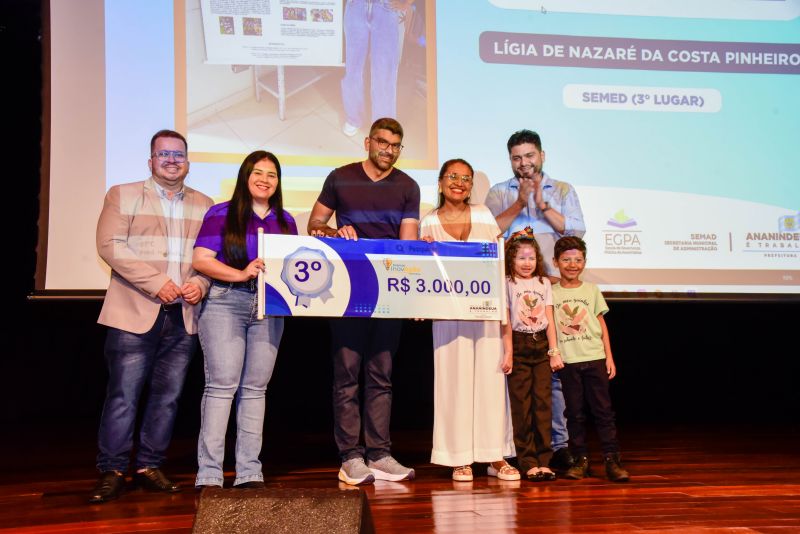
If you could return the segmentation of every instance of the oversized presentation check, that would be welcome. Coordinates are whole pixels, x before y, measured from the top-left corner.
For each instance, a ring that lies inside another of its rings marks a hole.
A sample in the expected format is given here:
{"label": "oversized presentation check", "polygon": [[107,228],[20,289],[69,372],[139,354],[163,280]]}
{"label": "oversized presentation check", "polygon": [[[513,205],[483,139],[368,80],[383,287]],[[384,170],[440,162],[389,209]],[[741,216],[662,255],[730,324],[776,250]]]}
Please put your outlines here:
{"label": "oversized presentation check", "polygon": [[463,320],[503,320],[505,313],[505,279],[501,246],[496,243],[466,243],[360,239],[356,241],[337,238],[324,238],[263,234],[259,251],[266,264],[264,296],[259,303],[266,315],[299,316],[454,319]]}

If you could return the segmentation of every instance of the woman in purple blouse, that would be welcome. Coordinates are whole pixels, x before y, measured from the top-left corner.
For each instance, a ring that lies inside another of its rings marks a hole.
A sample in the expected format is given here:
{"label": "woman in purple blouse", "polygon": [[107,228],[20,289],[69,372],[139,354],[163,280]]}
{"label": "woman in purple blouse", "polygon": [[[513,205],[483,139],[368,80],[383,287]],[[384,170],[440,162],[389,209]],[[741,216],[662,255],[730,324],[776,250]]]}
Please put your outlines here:
{"label": "woman in purple blouse", "polygon": [[256,151],[247,156],[241,166],[231,201],[212,206],[205,217],[195,244],[193,259],[193,268],[214,279],[199,319],[198,331],[205,358],[206,383],[201,406],[201,426],[198,444],[198,471],[195,487],[223,486],[223,465],[225,438],[232,402],[236,396],[236,476],[233,487],[244,488],[264,487],[263,477],[259,455],[261,451],[266,389],[273,370],[283,329],[283,318],[271,316],[258,321],[256,301],[258,273],[264,270],[264,263],[257,255],[257,234],[260,227],[267,233],[297,234],[295,220],[282,208],[281,171],[278,159],[270,152]]}

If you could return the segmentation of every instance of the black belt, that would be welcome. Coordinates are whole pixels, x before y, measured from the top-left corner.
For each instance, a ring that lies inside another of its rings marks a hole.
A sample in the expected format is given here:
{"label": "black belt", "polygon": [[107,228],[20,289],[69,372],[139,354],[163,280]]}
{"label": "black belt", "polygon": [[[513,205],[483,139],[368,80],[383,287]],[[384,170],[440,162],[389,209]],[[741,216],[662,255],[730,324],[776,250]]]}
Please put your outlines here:
{"label": "black belt", "polygon": [[250,292],[256,292],[258,284],[256,277],[252,279],[247,281],[241,282],[225,282],[214,280],[213,284],[222,287],[226,287],[234,289],[239,289],[246,290]]}
{"label": "black belt", "polygon": [[530,336],[533,339],[538,341],[542,339],[546,339],[546,327],[545,329],[539,330],[535,332],[524,332],[512,330],[512,337],[517,337],[521,338]]}
{"label": "black belt", "polygon": [[169,311],[175,309],[181,308],[182,304],[182,303],[178,301],[179,302],[174,302],[167,304],[162,303],[161,306],[164,311]]}

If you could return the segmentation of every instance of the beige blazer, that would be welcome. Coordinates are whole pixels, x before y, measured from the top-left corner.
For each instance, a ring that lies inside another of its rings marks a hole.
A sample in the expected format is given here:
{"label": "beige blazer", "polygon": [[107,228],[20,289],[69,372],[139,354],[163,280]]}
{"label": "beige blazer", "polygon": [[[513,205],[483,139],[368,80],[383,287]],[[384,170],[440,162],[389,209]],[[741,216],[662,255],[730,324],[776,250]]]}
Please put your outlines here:
{"label": "beige blazer", "polygon": [[[98,254],[112,269],[110,282],[98,321],[101,324],[138,334],[148,332],[155,323],[161,304],[156,295],[169,279],[167,273],[167,228],[159,197],[152,177],[147,180],[112,187],[106,194],[103,208],[99,218],[96,236]],[[212,198],[185,186],[183,213],[184,247],[181,264],[182,281],[197,283],[205,297],[210,281],[191,267],[193,247],[205,213],[213,203]],[[190,305],[184,302],[182,306],[185,326],[188,333],[195,334],[200,305]]]}

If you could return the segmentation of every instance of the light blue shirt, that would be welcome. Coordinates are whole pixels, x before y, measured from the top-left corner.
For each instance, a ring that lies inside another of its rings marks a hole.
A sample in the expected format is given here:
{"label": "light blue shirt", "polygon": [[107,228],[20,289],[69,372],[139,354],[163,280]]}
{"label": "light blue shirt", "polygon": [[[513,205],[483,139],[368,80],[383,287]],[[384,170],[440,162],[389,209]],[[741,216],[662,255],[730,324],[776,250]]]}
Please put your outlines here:
{"label": "light blue shirt", "polygon": [[184,189],[174,193],[172,195],[153,180],[155,187],[160,199],[161,205],[167,228],[167,253],[168,265],[167,274],[177,286],[182,287],[181,265],[184,253],[183,222],[183,211]]}
{"label": "light blue shirt", "polygon": [[[568,183],[552,179],[543,172],[542,185],[542,199],[565,218],[565,229],[563,233],[559,233],[549,224],[542,211],[536,207],[532,192],[527,204],[512,222],[504,234],[506,239],[513,233],[530,225],[541,248],[548,274],[559,275],[552,265],[553,245],[558,238],[567,235],[582,237],[585,233],[585,225],[578,197],[573,187]],[[517,200],[519,193],[519,178],[513,177],[508,180],[494,185],[487,194],[485,204],[496,218]]]}

